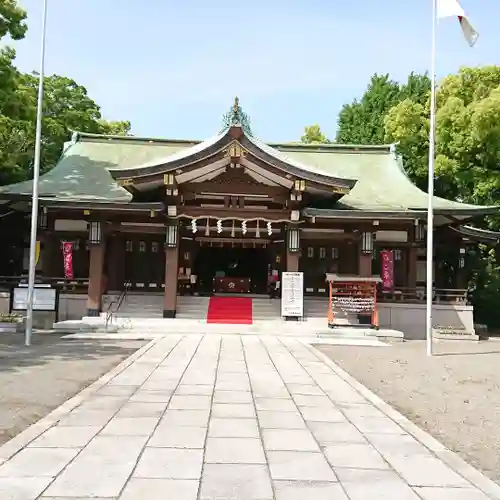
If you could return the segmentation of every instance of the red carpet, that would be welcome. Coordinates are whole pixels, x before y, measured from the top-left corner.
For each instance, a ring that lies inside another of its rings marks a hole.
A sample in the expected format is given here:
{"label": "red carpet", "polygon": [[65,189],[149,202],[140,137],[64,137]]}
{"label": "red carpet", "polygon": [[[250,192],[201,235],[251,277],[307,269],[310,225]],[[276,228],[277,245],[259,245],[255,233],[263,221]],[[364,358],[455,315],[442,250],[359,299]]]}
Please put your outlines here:
{"label": "red carpet", "polygon": [[252,299],[244,297],[211,297],[209,303],[207,317],[207,323],[228,324],[252,324]]}

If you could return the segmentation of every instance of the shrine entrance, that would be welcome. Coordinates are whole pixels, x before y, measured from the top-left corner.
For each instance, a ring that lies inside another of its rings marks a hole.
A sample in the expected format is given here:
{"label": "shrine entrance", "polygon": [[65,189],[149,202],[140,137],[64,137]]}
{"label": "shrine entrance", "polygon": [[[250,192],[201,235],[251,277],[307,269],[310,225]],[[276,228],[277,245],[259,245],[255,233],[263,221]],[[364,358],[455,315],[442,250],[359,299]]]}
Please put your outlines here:
{"label": "shrine entrance", "polygon": [[270,261],[270,254],[266,244],[260,243],[256,244],[232,241],[228,242],[216,240],[212,242],[203,242],[198,250],[194,266],[194,272],[197,276],[199,293],[203,295],[222,294],[267,294],[267,284]]}

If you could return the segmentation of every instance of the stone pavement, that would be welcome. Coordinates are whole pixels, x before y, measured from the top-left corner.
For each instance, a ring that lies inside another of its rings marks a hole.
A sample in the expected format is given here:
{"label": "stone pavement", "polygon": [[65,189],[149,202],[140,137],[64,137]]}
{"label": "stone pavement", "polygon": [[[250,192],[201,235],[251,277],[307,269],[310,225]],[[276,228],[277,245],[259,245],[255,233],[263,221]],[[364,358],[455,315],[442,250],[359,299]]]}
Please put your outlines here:
{"label": "stone pavement", "polygon": [[376,500],[484,500],[497,497],[498,488],[478,472],[464,464],[454,454],[440,456],[426,446],[433,438],[416,440],[412,433],[413,426],[402,418],[391,418],[366,390],[342,375],[335,365],[323,362],[322,356],[297,339],[214,335],[170,335],[153,341],[132,360],[96,386],[98,391],[91,388],[72,405],[47,418],[40,433],[29,429],[18,441],[30,441],[14,454],[8,442],[0,451],[0,500],[118,499],[123,500]]}

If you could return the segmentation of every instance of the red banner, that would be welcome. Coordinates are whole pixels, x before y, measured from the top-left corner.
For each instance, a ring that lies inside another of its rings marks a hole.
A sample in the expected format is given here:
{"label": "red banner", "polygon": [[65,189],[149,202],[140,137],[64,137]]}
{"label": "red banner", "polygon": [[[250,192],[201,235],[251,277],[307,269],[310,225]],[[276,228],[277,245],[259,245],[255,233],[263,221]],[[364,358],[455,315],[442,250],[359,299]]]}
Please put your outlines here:
{"label": "red banner", "polygon": [[381,250],[381,270],[382,286],[384,290],[393,289],[394,287],[394,256],[392,250]]}
{"label": "red banner", "polygon": [[64,275],[66,279],[74,279],[73,266],[73,242],[63,242],[62,250],[63,252],[63,257]]}

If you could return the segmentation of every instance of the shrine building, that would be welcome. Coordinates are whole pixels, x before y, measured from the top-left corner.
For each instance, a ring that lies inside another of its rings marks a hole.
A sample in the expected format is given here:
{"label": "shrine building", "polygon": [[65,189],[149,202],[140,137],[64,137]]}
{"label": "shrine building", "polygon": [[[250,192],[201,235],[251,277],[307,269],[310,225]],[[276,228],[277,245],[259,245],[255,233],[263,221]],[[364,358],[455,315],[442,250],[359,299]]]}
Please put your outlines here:
{"label": "shrine building", "polygon": [[[326,273],[355,277],[381,276],[381,252],[390,251],[392,266],[390,275],[378,290],[382,326],[397,327],[409,322],[424,324],[427,195],[411,182],[393,145],[266,143],[253,136],[248,118],[237,101],[225,116],[223,129],[206,141],[157,139],[128,136],[104,136],[75,132],[54,169],[40,177],[39,255],[36,281],[59,284],[62,298],[72,304],[59,309],[60,318],[97,316],[106,310],[103,299],[124,294],[157,304],[154,314],[171,319],[183,312],[179,296],[208,297],[229,294],[268,300],[270,282],[279,283],[283,271],[302,271],[305,302],[315,298],[327,301]],[[466,225],[475,219],[500,212],[498,206],[479,206],[434,197],[435,233],[434,300],[437,308],[447,311],[443,318],[462,318],[473,313],[466,296],[468,247],[487,235]],[[0,206],[4,212],[29,222],[32,181],[0,187]],[[16,279],[26,272],[26,258],[10,274]],[[14,235],[15,227],[3,232]],[[21,240],[27,249],[26,234]]]}

